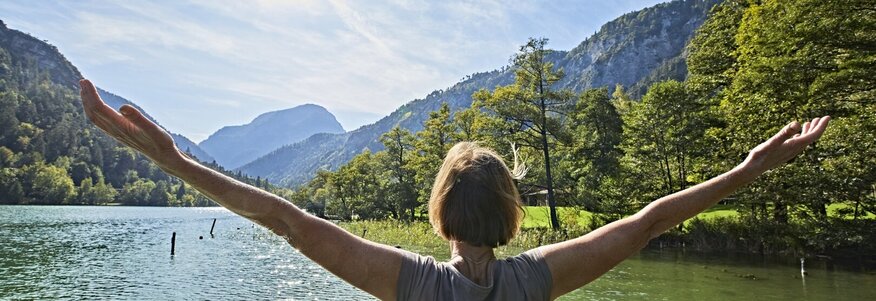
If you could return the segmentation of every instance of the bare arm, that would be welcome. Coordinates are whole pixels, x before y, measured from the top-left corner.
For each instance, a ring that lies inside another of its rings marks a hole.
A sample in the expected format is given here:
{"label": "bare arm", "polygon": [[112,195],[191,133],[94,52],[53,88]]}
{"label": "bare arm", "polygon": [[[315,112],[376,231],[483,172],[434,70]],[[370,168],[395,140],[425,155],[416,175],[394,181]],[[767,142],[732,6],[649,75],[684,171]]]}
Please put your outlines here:
{"label": "bare arm", "polygon": [[753,181],[761,174],[790,160],[822,135],[830,119],[828,116],[805,123],[802,127],[796,122],[791,123],[770,139],[753,149],[745,161],[733,169],[708,181],[656,200],[634,215],[607,225],[585,235],[571,240],[542,247],[542,251],[553,276],[552,298],[556,298],[594,280],[645,246],[649,240],[657,236],[708,208],[743,186]]}
{"label": "bare arm", "polygon": [[351,234],[335,225],[306,213],[284,199],[226,176],[203,166],[182,154],[175,146],[169,134],[146,118],[133,107],[124,106],[117,112],[105,104],[90,81],[83,79],[80,83],[84,109],[90,120],[112,137],[147,156],[166,172],[178,177],[223,206],[234,212],[266,227],[282,237],[308,257],[342,279],[381,299],[388,300],[396,298],[396,284],[401,264],[402,254],[394,248],[368,241]]}

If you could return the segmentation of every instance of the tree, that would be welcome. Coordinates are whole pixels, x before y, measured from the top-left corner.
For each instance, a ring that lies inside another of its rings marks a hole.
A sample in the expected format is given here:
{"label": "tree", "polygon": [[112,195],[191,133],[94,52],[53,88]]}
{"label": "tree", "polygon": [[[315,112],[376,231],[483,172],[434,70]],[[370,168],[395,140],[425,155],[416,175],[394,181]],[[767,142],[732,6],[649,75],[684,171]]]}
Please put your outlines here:
{"label": "tree", "polygon": [[381,136],[381,141],[384,145],[387,156],[385,161],[386,167],[389,171],[392,181],[389,187],[392,194],[391,198],[396,202],[409,210],[410,215],[406,217],[412,220],[415,218],[415,211],[418,205],[418,195],[414,179],[414,171],[410,169],[409,161],[414,151],[414,139],[412,134],[407,130],[397,126],[393,129]]}
{"label": "tree", "polygon": [[[731,147],[734,152],[743,153],[746,146],[756,143],[780,127],[788,120],[806,120],[813,116],[830,115],[836,118],[841,126],[832,127],[820,142],[790,164],[769,174],[740,194],[742,202],[760,203],[760,217],[786,223],[793,215],[806,217],[813,222],[827,218],[827,205],[832,202],[847,202],[846,198],[859,199],[873,191],[874,167],[853,168],[839,162],[865,162],[867,155],[872,153],[867,143],[854,143],[858,138],[869,137],[876,129],[870,117],[876,106],[872,100],[876,92],[876,78],[872,71],[876,65],[876,30],[873,26],[876,13],[868,1],[787,1],[769,0],[755,4],[746,9],[735,36],[738,69],[722,100],[721,110],[728,119],[727,134],[734,143]],[[839,130],[855,134],[851,137],[834,135]],[[801,185],[813,187],[806,190],[794,189]],[[816,173],[806,173],[807,169],[821,171]]]}
{"label": "tree", "polygon": [[570,115],[572,143],[562,149],[567,154],[564,158],[565,164],[571,165],[568,174],[573,178],[577,185],[577,197],[584,202],[586,209],[607,213],[609,212],[621,216],[631,209],[622,202],[629,199],[617,193],[619,187],[610,187],[617,182],[621,171],[620,162],[623,152],[620,148],[623,131],[623,121],[611,101],[607,88],[585,90],[580,96],[575,109]]}
{"label": "tree", "polygon": [[182,200],[186,194],[186,186],[185,182],[180,181],[175,196],[178,201]]}
{"label": "tree", "polygon": [[168,206],[171,202],[172,195],[168,193],[169,187],[168,183],[160,179],[149,193],[148,204],[152,206]]}
{"label": "tree", "polygon": [[515,70],[515,82],[511,85],[497,88],[492,92],[482,90],[475,93],[474,98],[484,103],[484,107],[503,120],[512,142],[522,147],[528,147],[540,152],[544,163],[545,187],[546,188],[552,227],[555,229],[559,228],[559,221],[557,217],[553,175],[551,171],[551,144],[563,134],[560,117],[566,113],[574,101],[573,94],[567,90],[555,90],[553,85],[564,76],[563,70],[554,70],[553,65],[546,57],[552,52],[546,49],[547,39],[537,39],[531,38],[512,59]]}
{"label": "tree", "polygon": [[78,198],[77,202],[80,204],[97,205],[102,205],[113,201],[117,193],[113,187],[99,180],[96,184],[92,184],[93,180],[90,178],[85,178],[80,183],[78,191]]}
{"label": "tree", "polygon": [[36,167],[36,172],[31,191],[31,196],[35,199],[42,203],[51,204],[67,204],[72,198],[76,196],[74,184],[72,180],[64,169],[58,166],[42,164]]}
{"label": "tree", "polygon": [[704,103],[690,93],[684,83],[670,80],[652,85],[640,103],[634,105],[624,121],[624,136],[623,148],[629,158],[627,160],[638,168],[640,184],[636,195],[642,198],[640,202],[647,202],[661,195],[666,195],[687,188],[690,183],[700,181],[702,177],[695,177],[695,167],[699,159],[706,155],[706,133],[713,125],[713,105],[709,102]]}
{"label": "tree", "polygon": [[424,123],[424,128],[420,131],[416,133],[416,140],[414,144],[415,149],[412,153],[408,162],[409,169],[414,172],[414,182],[417,190],[418,200],[418,204],[426,204],[429,198],[432,185],[439,169],[447,152],[452,146],[455,131],[454,126],[451,122],[450,110],[448,103],[442,103],[441,107],[437,110],[430,113],[428,118]]}
{"label": "tree", "polygon": [[16,154],[8,148],[4,147],[5,146],[0,146],[0,168],[7,167],[11,167],[15,164],[16,158]]}
{"label": "tree", "polygon": [[687,47],[689,54],[686,61],[688,68],[688,76],[687,83],[696,87],[702,92],[707,94],[711,97],[720,92],[731,83],[735,74],[737,61],[736,52],[738,47],[735,37],[744,13],[750,2],[745,0],[727,0],[713,7],[707,19],[699,29]]}
{"label": "tree", "polygon": [[25,197],[24,190],[13,168],[0,168],[0,204],[16,204]]}
{"label": "tree", "polygon": [[125,184],[118,196],[119,201],[127,205],[149,205],[150,195],[157,185],[154,182],[143,179],[139,179],[133,182]]}

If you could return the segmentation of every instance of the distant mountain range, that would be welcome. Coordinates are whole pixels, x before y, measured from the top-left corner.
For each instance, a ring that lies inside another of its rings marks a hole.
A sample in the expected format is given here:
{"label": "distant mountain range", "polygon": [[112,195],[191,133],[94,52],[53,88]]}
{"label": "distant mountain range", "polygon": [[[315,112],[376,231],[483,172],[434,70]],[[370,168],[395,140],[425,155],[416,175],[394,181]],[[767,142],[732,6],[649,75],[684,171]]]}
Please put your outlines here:
{"label": "distant mountain range", "polygon": [[[677,0],[626,14],[602,26],[600,30],[570,51],[553,51],[549,59],[558,67],[565,71],[566,77],[557,84],[557,88],[567,88],[577,91],[606,86],[613,90],[616,84],[622,84],[635,97],[641,96],[650,84],[657,81],[672,79],[683,80],[687,74],[685,46],[706,18],[709,10],[721,0]],[[453,86],[446,89],[434,91],[425,97],[411,101],[377,122],[346,133],[314,135],[300,142],[282,147],[238,169],[252,176],[261,176],[276,184],[295,186],[307,182],[320,169],[334,170],[365,149],[376,151],[383,149],[378,137],[397,125],[412,131],[420,130],[430,111],[437,110],[442,102],[448,103],[453,111],[470,106],[472,93],[482,88],[491,89],[497,86],[510,84],[513,80],[513,70],[503,67],[492,71],[472,74]]]}
{"label": "distant mountain range", "polygon": [[[317,105],[304,105],[289,109],[262,114],[248,124],[224,127],[198,145],[180,134],[172,134],[179,148],[206,162],[214,161],[230,169],[235,168],[251,176],[261,176],[276,184],[294,186],[305,183],[320,169],[335,169],[366,149],[377,151],[383,148],[378,138],[396,125],[413,131],[420,130],[425,119],[445,101],[453,111],[470,106],[472,93],[482,88],[491,89],[497,86],[510,84],[513,80],[513,70],[504,66],[492,71],[475,73],[449,88],[434,91],[423,98],[409,102],[375,123],[346,133],[332,114]],[[649,83],[669,79],[683,79],[686,75],[685,46],[705,19],[709,10],[721,0],[678,0],[626,14],[602,26],[600,30],[570,51],[553,51],[548,58],[558,67],[564,69],[566,76],[556,87],[581,91],[586,89],[607,86],[611,89],[617,84],[623,85],[635,96],[643,95]],[[31,58],[33,64],[46,72],[52,81],[73,89],[78,89],[77,81],[82,77],[78,70],[52,45],[24,33],[6,28],[5,24],[0,23],[0,40],[7,51]],[[137,107],[133,102],[101,89],[101,97],[114,108],[127,104]]]}
{"label": "distant mountain range", "polygon": [[318,133],[329,133],[333,134],[344,133],[344,129],[332,114],[322,107],[314,104],[307,104],[288,109],[261,114],[248,124],[235,126],[225,126],[200,143],[199,146],[214,156],[219,164],[230,169],[237,168],[258,158],[282,146],[300,141]]}

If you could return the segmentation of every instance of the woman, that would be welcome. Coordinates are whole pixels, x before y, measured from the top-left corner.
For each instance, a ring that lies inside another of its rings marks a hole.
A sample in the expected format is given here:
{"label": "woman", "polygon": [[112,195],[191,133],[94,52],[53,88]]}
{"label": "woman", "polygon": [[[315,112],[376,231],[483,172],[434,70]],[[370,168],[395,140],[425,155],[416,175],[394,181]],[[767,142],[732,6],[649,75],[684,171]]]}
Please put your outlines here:
{"label": "woman", "polygon": [[535,300],[554,299],[595,279],[646,245],[648,241],[711,206],[763,173],[788,161],[821,136],[830,120],[829,116],[815,119],[802,125],[792,122],[770,139],[753,149],[744,162],[726,173],[700,184],[654,201],[636,214],[605,226],[578,238],[537,248],[504,260],[496,260],[493,248],[507,243],[518,231],[521,220],[520,204],[512,173],[494,152],[471,143],[460,143],[450,150],[436,178],[429,204],[430,220],[438,234],[449,241],[453,256],[448,263],[436,263],[433,259],[366,240],[351,234],[331,223],[306,213],[284,199],[240,182],[200,165],[180,152],[169,135],[131,106],[124,106],[117,112],[105,104],[90,81],[80,81],[84,109],[90,120],[111,136],[145,155],[166,172],[178,177],[226,208],[258,223],[283,237],[303,254],[347,282],[383,300],[403,299],[462,300]]}

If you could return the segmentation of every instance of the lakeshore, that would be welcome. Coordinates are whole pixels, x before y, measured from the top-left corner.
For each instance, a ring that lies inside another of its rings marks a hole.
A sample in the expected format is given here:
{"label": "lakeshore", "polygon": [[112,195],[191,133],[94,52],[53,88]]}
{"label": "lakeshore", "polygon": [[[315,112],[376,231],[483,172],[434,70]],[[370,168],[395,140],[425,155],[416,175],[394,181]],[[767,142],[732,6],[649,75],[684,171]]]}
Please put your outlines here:
{"label": "lakeshore", "polygon": [[[105,206],[0,206],[0,299],[184,299],[253,299],[354,300],[371,299],[368,295],[350,286],[305,258],[280,238],[261,227],[222,208],[184,208]],[[876,276],[873,272],[813,259],[807,266],[808,275],[802,279],[798,263],[771,257],[695,252],[691,249],[649,248],[623,263],[602,278],[566,296],[560,300],[650,300],[654,299],[771,300],[863,300],[876,294]],[[423,223],[407,225],[400,223],[381,222],[386,228],[382,229],[374,222],[341,223],[354,234],[362,226],[369,226],[366,237],[378,241],[392,237],[404,249],[446,260],[449,248]],[[499,250],[499,256],[509,256],[522,251],[521,247],[513,245]],[[177,232],[176,256],[169,256],[171,232]],[[213,239],[209,235],[213,218],[217,219]]]}

